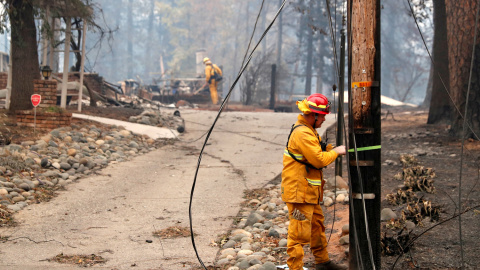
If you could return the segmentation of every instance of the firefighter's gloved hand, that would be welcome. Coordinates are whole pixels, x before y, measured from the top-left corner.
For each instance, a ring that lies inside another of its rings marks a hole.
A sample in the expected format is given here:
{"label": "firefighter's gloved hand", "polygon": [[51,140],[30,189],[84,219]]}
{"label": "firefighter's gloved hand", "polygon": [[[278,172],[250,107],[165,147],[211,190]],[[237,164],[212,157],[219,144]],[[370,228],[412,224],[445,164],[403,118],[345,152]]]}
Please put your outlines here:
{"label": "firefighter's gloved hand", "polygon": [[326,150],[327,152],[332,150],[334,147],[332,144],[328,144],[326,147]]}
{"label": "firefighter's gloved hand", "polygon": [[295,209],[292,213],[292,215],[294,219],[302,221],[306,219],[305,215],[301,213],[298,209]]}

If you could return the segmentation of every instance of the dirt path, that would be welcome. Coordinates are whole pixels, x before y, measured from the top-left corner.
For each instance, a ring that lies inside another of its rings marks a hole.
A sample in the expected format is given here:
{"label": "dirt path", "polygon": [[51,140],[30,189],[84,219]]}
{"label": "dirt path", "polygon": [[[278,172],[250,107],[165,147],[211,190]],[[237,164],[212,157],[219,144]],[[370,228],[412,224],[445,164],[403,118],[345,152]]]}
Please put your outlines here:
{"label": "dirt path", "polygon": [[[53,263],[46,260],[59,254],[70,255],[93,254],[101,256],[108,261],[104,264],[97,265],[91,269],[143,269],[189,269],[198,265],[191,243],[190,238],[160,239],[152,236],[152,232],[170,227],[188,227],[188,203],[199,152],[205,138],[192,142],[206,132],[215,117],[215,112],[186,110],[181,113],[186,122],[187,132],[181,137],[182,141],[125,162],[111,165],[98,175],[82,179],[68,186],[64,192],[50,202],[29,206],[14,216],[20,222],[16,228],[0,228],[0,236],[8,236],[9,240],[0,245],[0,269],[72,269],[73,265]],[[219,248],[210,245],[218,236],[227,232],[238,209],[245,189],[261,187],[281,172],[281,153],[291,125],[296,119],[296,114],[252,113],[228,112],[222,117],[205,150],[197,180],[192,208],[195,239],[200,256],[206,265],[212,263]]]}

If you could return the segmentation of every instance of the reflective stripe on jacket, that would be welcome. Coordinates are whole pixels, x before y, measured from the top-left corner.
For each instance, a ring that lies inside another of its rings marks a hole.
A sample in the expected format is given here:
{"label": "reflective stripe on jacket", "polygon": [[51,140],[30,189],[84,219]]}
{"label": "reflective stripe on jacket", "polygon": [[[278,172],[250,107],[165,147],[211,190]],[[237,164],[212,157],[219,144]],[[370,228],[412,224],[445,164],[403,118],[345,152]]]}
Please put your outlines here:
{"label": "reflective stripe on jacket", "polygon": [[294,126],[303,125],[293,130],[288,143],[288,150],[285,149],[283,157],[283,164],[281,188],[283,201],[291,203],[299,203],[318,204],[323,198],[323,173],[321,169],[317,169],[307,168],[306,165],[296,161],[290,156],[290,152],[299,160],[310,164],[316,168],[322,168],[332,163],[339,155],[333,150],[326,152],[322,151],[317,131],[306,121],[301,114]]}

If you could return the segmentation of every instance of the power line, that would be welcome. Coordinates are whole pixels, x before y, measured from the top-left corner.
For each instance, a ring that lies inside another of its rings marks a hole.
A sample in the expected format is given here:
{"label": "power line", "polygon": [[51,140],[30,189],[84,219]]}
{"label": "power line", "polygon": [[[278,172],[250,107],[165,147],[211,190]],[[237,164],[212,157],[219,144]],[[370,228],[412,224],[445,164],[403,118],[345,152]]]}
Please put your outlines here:
{"label": "power line", "polygon": [[[208,132],[203,145],[200,152],[196,169],[194,179],[191,190],[189,206],[189,215],[190,229],[192,244],[198,260],[204,269],[207,270],[207,269],[200,257],[196,248],[194,237],[192,219],[192,201],[196,182],[200,166],[203,153],[209,138],[220,116],[232,93],[234,88],[238,82],[241,76],[246,69],[252,58],[253,54],[263,39],[270,29],[285,5],[287,0],[284,0],[281,6],[272,21],[267,28],[263,33],[260,39],[256,45],[252,50],[245,64],[238,74],[231,87],[228,93],[222,103],[219,110],[217,115]],[[257,16],[258,21],[259,16]]]}
{"label": "power line", "polygon": [[[480,6],[480,0],[477,3],[477,7],[475,19],[474,37],[471,62],[469,74],[469,78],[467,91],[466,96],[465,112],[463,115],[455,103],[446,86],[440,73],[437,72],[440,79],[445,90],[453,104],[456,109],[463,120],[463,128],[462,137],[459,179],[459,188],[458,205],[460,214],[458,214],[459,222],[459,238],[461,254],[461,258],[462,270],[464,267],[464,255],[462,235],[462,224],[461,215],[466,212],[473,209],[468,209],[462,213],[461,211],[462,179],[464,150],[464,146],[467,129],[467,126],[479,141],[479,138],[472,128],[467,122],[468,104],[472,78],[473,66],[475,55],[476,40],[477,38],[478,21]],[[414,12],[411,4],[409,0],[407,0],[411,13],[426,49],[433,65],[435,68],[435,63],[426,43],[423,35],[419,26]],[[426,230],[421,234],[415,238],[405,247],[404,246],[403,251],[411,245],[421,236],[428,231],[439,225],[456,217],[454,216],[436,225],[432,226]],[[397,261],[403,254],[402,252],[397,258],[395,262],[392,267],[393,270]],[[477,208],[477,206],[473,208]]]}
{"label": "power line", "polygon": [[[462,196],[462,184],[463,160],[464,154],[463,154],[465,142],[467,121],[468,106],[470,90],[471,90],[471,85],[473,66],[475,58],[475,51],[477,36],[478,19],[480,6],[480,0],[477,3],[477,8],[475,20],[474,37],[472,52],[472,57],[471,61],[469,78],[465,104],[465,110],[464,117],[462,138],[461,151],[460,167],[459,180],[459,190],[458,205],[460,213],[462,209],[461,201]],[[463,247],[462,226],[462,222],[461,215],[459,215],[459,236],[461,251],[461,255],[462,269],[464,269],[464,251]]]}
{"label": "power line", "polygon": [[[355,136],[353,136],[353,141],[357,172],[359,179],[361,195],[362,204],[365,226],[365,230],[366,234],[370,260],[372,266],[374,270],[376,269],[372,246],[367,217],[365,201],[363,187],[363,181],[358,163],[358,158],[357,147],[356,143]],[[329,17],[329,21],[330,31],[332,39],[332,44],[334,56],[334,60],[337,73],[337,82],[339,79],[339,74],[340,72],[337,61],[338,62],[336,50],[335,36],[333,32],[332,21],[330,9],[330,1],[326,0],[327,6],[327,10]],[[357,230],[355,224],[355,219],[353,220],[355,231],[354,235],[356,239],[356,244],[357,250],[358,252],[360,249],[357,236]],[[360,262],[363,269],[363,263],[361,257],[357,251],[357,259],[360,257]],[[350,176],[350,171],[349,173],[349,186],[353,185],[352,184]],[[347,136],[346,127],[345,129],[345,137]],[[352,211],[354,214],[353,206]],[[349,161],[346,162],[349,164]]]}

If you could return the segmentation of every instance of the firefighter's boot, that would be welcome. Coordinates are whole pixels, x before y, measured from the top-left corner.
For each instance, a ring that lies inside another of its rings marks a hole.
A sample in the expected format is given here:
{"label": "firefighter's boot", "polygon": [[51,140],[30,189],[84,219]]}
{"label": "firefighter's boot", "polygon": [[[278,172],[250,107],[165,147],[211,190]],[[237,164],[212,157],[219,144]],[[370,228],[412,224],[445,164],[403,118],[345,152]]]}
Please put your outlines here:
{"label": "firefighter's boot", "polygon": [[329,261],[325,263],[317,264],[315,266],[315,270],[344,270],[348,269],[346,266],[337,264],[331,261]]}

